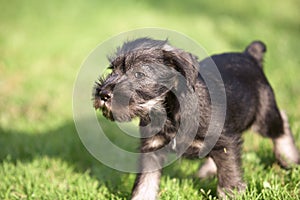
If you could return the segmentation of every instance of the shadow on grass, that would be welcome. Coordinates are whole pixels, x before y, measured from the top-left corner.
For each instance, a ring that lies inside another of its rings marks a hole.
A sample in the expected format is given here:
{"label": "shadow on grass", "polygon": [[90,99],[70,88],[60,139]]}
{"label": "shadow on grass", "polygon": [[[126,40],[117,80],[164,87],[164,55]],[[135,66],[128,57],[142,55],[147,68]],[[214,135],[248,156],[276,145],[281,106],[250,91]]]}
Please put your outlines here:
{"label": "shadow on grass", "polygon": [[[86,149],[82,143],[78,135],[73,122],[68,122],[56,129],[41,133],[32,133],[3,130],[0,126],[0,145],[1,149],[0,154],[0,163],[5,162],[17,163],[18,162],[30,162],[35,159],[43,157],[58,158],[68,163],[76,172],[83,173],[88,171],[92,177],[96,178],[99,182],[99,185],[106,185],[110,192],[111,193],[120,198],[129,198],[132,186],[133,186],[135,176],[128,173],[120,172],[110,168],[101,163],[92,156]],[[164,174],[166,177],[179,178],[179,181],[186,179],[193,179],[195,190],[202,188],[206,190],[214,190],[215,185],[211,185],[200,181],[194,176],[180,169],[178,161],[164,169]],[[127,143],[124,139],[118,141],[118,129],[109,123],[107,124],[103,124],[102,128],[107,129],[112,133],[109,137],[117,143]]]}
{"label": "shadow on grass", "polygon": [[105,166],[98,161],[89,153],[81,142],[76,130],[73,122],[69,122],[62,126],[44,133],[33,134],[31,133],[11,131],[7,131],[0,128],[0,145],[1,149],[0,154],[0,163],[5,162],[3,161],[17,163],[18,161],[25,162],[30,162],[35,159],[40,157],[59,158],[66,162],[77,172],[81,173],[89,171],[91,176],[96,178],[99,182],[100,185],[105,184],[112,194],[121,194],[120,198],[127,198],[130,193],[130,189],[122,189],[122,184],[125,184],[121,177],[128,176],[128,174],[120,172]]}

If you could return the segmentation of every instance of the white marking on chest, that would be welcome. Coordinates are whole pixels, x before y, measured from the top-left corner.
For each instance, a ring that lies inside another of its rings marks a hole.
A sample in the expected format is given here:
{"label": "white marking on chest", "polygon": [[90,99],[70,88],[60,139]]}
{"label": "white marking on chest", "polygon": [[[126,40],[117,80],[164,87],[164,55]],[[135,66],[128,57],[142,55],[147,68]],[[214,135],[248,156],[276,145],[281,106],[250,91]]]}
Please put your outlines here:
{"label": "white marking on chest", "polygon": [[152,99],[144,103],[139,105],[140,107],[145,108],[150,110],[151,109],[163,99]]}
{"label": "white marking on chest", "polygon": [[158,148],[162,146],[163,146],[164,142],[164,138],[159,136],[155,136],[153,139],[149,140],[150,141],[146,143],[148,144],[150,148]]}

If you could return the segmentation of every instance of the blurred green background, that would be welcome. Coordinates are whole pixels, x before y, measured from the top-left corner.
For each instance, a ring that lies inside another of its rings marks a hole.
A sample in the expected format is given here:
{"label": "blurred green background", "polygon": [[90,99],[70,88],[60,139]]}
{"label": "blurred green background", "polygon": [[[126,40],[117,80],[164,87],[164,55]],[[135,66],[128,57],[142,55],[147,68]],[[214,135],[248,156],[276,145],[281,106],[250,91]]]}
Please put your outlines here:
{"label": "blurred green background", "polygon": [[[268,49],[265,59],[265,71],[275,91],[279,106],[287,110],[298,147],[300,143],[300,87],[299,83],[300,63],[299,49],[300,41],[300,1],[296,0],[281,1],[277,0],[254,1],[216,0],[205,1],[197,0],[169,0],[161,1],[157,0],[99,1],[70,1],[40,1],[36,0],[20,1],[13,0],[9,1],[0,0],[0,174],[0,199],[128,199],[134,179],[134,175],[124,174],[105,167],[88,154],[78,138],[73,122],[72,113],[72,88],[81,64],[90,52],[100,43],[114,35],[137,28],[150,27],[157,27],[175,30],[185,34],[201,44],[210,54],[231,51],[240,51],[253,40],[260,39],[266,43]],[[282,170],[274,162],[271,142],[249,133],[245,138],[244,158],[245,178],[249,185],[245,199],[268,199],[286,197],[293,199],[300,198],[300,167],[287,171]],[[181,160],[166,169],[162,179],[160,199],[204,199],[215,198],[216,179],[200,181],[194,176],[200,161]]]}

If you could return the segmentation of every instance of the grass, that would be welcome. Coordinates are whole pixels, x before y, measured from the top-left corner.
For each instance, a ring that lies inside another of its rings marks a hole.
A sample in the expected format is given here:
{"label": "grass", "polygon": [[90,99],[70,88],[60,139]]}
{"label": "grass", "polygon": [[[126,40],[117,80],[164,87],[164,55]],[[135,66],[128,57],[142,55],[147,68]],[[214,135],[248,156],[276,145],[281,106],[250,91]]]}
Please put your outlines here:
{"label": "grass", "polygon": [[[56,0],[52,1],[8,1],[0,0],[0,27],[0,179],[0,199],[128,199],[135,175],[116,171],[105,166],[92,157],[83,146],[76,132],[72,116],[72,87],[81,64],[90,51],[99,43],[118,33],[140,27],[161,27],[175,30],[184,33],[204,46],[210,54],[232,50],[237,51],[243,49],[252,39],[261,39],[268,45],[268,51],[265,61],[265,71],[275,91],[279,106],[287,110],[298,147],[300,147],[300,87],[298,83],[300,70],[299,46],[300,42],[300,4],[298,0],[276,1],[268,0],[261,2],[256,1],[238,2],[233,0],[223,1],[202,1],[192,0],[188,1],[170,0],[137,1],[133,0],[125,1],[60,1]],[[243,159],[244,178],[248,185],[247,193],[236,199],[300,199],[300,167],[288,171],[281,169],[275,162],[270,141],[250,133],[245,135],[245,141]],[[217,179],[213,178],[208,180],[198,180],[194,175],[201,161],[190,161],[183,159],[164,169],[159,199],[215,199]],[[110,132],[115,132],[116,128],[109,128]]]}

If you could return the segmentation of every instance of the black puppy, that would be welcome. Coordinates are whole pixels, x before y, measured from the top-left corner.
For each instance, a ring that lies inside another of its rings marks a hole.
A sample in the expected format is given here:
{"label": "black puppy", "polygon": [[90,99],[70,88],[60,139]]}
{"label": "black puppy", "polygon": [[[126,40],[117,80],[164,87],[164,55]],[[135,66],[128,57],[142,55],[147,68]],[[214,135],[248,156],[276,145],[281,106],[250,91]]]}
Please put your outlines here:
{"label": "black puppy", "polygon": [[[263,58],[266,48],[262,42],[256,41],[252,43],[241,53],[227,53],[213,56],[204,60],[199,63],[194,55],[170,46],[167,41],[155,40],[147,38],[140,38],[123,44],[123,46],[117,49],[115,56],[110,58],[112,73],[97,83],[94,89],[94,108],[102,110],[104,116],[111,120],[128,121],[135,117],[140,117],[141,147],[140,168],[133,188],[132,199],[156,199],[158,190],[162,167],[168,152],[173,151],[188,157],[198,157],[207,145],[203,143],[210,123],[219,123],[212,118],[212,101],[207,83],[201,75],[201,70],[209,70],[213,60],[222,78],[226,94],[225,110],[226,114],[224,125],[218,140],[209,153],[207,161],[200,169],[199,176],[204,177],[217,173],[218,181],[218,197],[225,197],[232,194],[233,190],[242,191],[246,188],[242,179],[241,164],[241,133],[250,127],[262,135],[273,139],[275,155],[278,161],[283,167],[287,168],[294,164],[299,164],[300,158],[288,122],[287,116],[278,110],[272,89],[263,72],[262,66]],[[213,75],[207,78],[215,79]]]}

